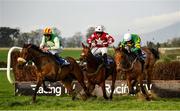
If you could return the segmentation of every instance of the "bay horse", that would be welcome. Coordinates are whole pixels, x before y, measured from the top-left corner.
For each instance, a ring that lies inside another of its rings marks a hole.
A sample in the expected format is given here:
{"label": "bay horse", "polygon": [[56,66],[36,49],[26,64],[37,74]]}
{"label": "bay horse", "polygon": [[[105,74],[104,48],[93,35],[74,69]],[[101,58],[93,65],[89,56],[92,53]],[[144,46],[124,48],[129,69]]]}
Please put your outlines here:
{"label": "bay horse", "polygon": [[[124,48],[118,47],[120,48],[114,48],[115,52],[114,58],[116,63],[116,68],[117,72],[124,71],[125,73],[126,78],[128,87],[129,89],[129,93],[132,94],[138,93],[136,92],[135,93],[133,87],[138,85],[136,84],[140,84],[140,87],[140,88],[142,92],[148,101],[150,99],[149,96],[145,90],[145,88],[143,86],[143,75],[142,68],[143,68],[140,61],[138,61],[136,56],[132,54],[128,54],[130,53]],[[135,90],[139,92],[139,87],[135,87],[137,88],[137,90]]]}
{"label": "bay horse", "polygon": [[41,50],[36,46],[32,44],[24,44],[22,51],[20,52],[20,56],[18,59],[19,64],[22,65],[29,61],[33,61],[34,62],[36,67],[37,67],[36,75],[37,79],[37,84],[35,89],[34,94],[32,98],[32,102],[35,102],[36,98],[36,95],[38,90],[42,83],[43,85],[44,90],[49,91],[51,90],[45,86],[45,81],[52,81],[50,82],[60,81],[64,84],[67,89],[72,96],[72,100],[74,100],[76,94],[72,87],[72,82],[75,78],[79,82],[82,87],[87,95],[89,94],[89,93],[86,86],[84,82],[84,77],[78,63],[77,64],[76,60],[71,57],[66,57],[66,58],[70,63],[70,65],[65,66],[61,67],[52,54],[44,52]]}
{"label": "bay horse", "polygon": [[109,99],[111,99],[113,98],[113,94],[115,86],[116,76],[116,70],[115,63],[113,57],[108,56],[108,58],[112,60],[112,62],[111,63],[106,66],[108,67],[106,67],[101,58],[98,58],[94,56],[91,52],[91,50],[89,46],[86,46],[82,43],[83,48],[81,54],[80,60],[82,61],[86,61],[87,64],[86,65],[85,75],[86,75],[88,82],[87,89],[88,87],[89,92],[92,93],[95,88],[95,86],[96,84],[100,86],[101,86],[103,93],[103,97],[106,99],[108,99],[106,92],[105,85],[105,80],[110,76],[112,77],[112,81],[111,92]]}
{"label": "bay horse", "polygon": [[[156,61],[159,57],[158,53],[154,50],[152,49],[142,48],[142,49],[146,54],[145,64],[144,67],[142,66],[140,61],[139,61],[134,53],[130,52],[124,48],[118,47],[120,48],[115,48],[114,46],[114,50],[115,52],[114,57],[116,64],[116,68],[117,72],[121,72],[119,71],[125,72],[125,74],[130,94],[134,94],[135,93],[133,89],[133,87],[139,83],[141,88],[141,90],[145,96],[148,101],[150,99],[147,92],[145,90],[143,86],[143,80],[145,76],[145,74],[144,74],[145,72],[147,76],[147,80],[148,90],[150,90],[151,79],[153,67]],[[148,91],[149,93],[151,92],[149,91]]]}

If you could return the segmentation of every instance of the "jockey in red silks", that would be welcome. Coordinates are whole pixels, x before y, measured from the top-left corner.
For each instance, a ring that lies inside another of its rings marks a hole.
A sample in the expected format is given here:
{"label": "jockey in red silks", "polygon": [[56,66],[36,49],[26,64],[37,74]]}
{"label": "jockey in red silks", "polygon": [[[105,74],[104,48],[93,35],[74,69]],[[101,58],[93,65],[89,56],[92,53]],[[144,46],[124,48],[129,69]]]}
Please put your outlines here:
{"label": "jockey in red silks", "polygon": [[101,53],[103,56],[104,62],[107,63],[107,53],[109,44],[112,44],[114,42],[114,38],[108,34],[109,33],[104,32],[104,27],[101,25],[99,25],[95,27],[95,32],[87,39],[87,43],[92,47],[92,50],[91,51],[93,55],[95,55]]}

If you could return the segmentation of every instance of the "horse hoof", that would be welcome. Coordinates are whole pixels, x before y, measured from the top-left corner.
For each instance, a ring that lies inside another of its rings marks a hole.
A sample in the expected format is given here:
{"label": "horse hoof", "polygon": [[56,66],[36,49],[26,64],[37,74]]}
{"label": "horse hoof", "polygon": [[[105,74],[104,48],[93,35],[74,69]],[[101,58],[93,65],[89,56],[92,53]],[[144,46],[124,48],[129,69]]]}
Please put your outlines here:
{"label": "horse hoof", "polygon": [[84,102],[85,101],[87,100],[87,96],[86,95],[82,95],[81,98]]}

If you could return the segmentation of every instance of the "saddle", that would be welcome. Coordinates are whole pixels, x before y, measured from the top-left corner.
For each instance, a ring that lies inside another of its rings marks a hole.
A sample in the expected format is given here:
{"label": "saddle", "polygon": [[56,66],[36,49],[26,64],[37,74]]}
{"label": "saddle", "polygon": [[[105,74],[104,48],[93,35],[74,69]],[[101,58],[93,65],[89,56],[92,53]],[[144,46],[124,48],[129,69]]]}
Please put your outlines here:
{"label": "saddle", "polygon": [[[107,59],[105,63],[105,66],[107,66],[111,64],[114,64],[115,63],[113,59],[108,55],[107,54],[107,58],[105,59]],[[104,61],[104,56],[103,58],[102,54],[96,54],[95,56],[98,62],[101,63]]]}
{"label": "saddle", "polygon": [[69,62],[65,59],[56,55],[54,55],[56,60],[57,61],[59,65],[64,66],[69,65],[71,63]]}

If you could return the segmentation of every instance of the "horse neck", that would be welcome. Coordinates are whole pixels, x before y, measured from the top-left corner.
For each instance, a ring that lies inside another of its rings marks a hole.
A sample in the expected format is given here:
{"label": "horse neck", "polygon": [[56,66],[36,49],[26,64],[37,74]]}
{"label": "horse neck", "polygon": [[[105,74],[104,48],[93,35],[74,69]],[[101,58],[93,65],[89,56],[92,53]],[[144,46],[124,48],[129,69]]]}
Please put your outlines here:
{"label": "horse neck", "polygon": [[87,66],[89,70],[96,70],[98,66],[98,62],[95,56],[91,53],[89,53],[87,57]]}
{"label": "horse neck", "polygon": [[38,66],[41,64],[42,64],[43,60],[42,62],[41,58],[46,55],[42,52],[35,50],[31,49],[30,55],[31,54],[30,56],[33,58],[31,58],[34,63]]}
{"label": "horse neck", "polygon": [[131,64],[131,60],[130,62],[128,54],[124,53],[124,55],[125,55],[123,59],[125,61],[122,63],[126,63],[124,64],[122,65],[127,68],[128,66],[129,68]]}

